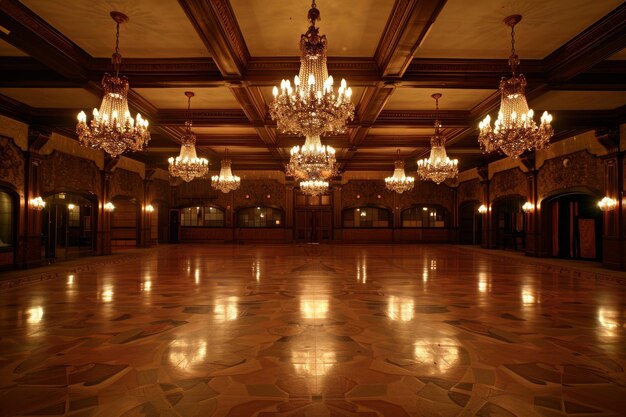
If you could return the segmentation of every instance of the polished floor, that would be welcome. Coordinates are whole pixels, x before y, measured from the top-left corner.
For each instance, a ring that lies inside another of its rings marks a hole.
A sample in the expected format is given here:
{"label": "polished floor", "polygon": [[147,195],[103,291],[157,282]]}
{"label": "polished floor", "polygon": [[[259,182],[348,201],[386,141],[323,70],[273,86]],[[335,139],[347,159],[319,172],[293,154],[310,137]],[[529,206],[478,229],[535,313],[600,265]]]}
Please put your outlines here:
{"label": "polished floor", "polygon": [[571,276],[542,265],[486,255],[452,246],[368,245],[297,246],[293,245],[181,245],[162,248],[123,262],[104,263],[77,273],[0,292],[0,416],[236,416],[390,416],[520,416],[626,416],[626,332],[624,326],[626,286]]}

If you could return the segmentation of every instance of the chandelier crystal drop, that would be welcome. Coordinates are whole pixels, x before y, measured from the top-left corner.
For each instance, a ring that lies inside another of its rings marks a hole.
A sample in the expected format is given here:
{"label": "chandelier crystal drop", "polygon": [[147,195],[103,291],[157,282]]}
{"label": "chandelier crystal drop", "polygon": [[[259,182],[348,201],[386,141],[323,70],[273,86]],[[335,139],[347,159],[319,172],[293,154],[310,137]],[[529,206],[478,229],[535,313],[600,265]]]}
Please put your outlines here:
{"label": "chandelier crystal drop", "polygon": [[128,80],[125,76],[119,77],[119,71],[122,57],[119,51],[119,25],[128,21],[129,17],[119,12],[114,11],[110,13],[117,26],[116,35],[116,45],[115,52],[112,56],[112,60],[115,70],[115,76],[105,73],[102,80],[102,86],[104,94],[100,108],[93,110],[93,118],[88,125],[86,113],[82,111],[77,115],[78,120],[76,131],[81,145],[92,148],[102,150],[114,158],[127,151],[142,151],[150,139],[148,128],[148,122],[138,113],[135,119],[131,117],[128,106],[127,96],[129,88]]}
{"label": "chandelier crystal drop", "polygon": [[240,187],[241,178],[232,174],[231,165],[231,161],[228,157],[228,152],[226,149],[226,158],[221,161],[221,169],[219,175],[212,176],[211,181],[212,187],[225,193],[236,190]]}
{"label": "chandelier crystal drop", "polygon": [[430,154],[428,159],[422,159],[417,161],[417,172],[421,180],[431,180],[438,184],[449,178],[455,178],[458,174],[458,160],[448,158],[445,146],[445,138],[440,132],[441,123],[439,120],[438,110],[439,112],[438,101],[442,96],[439,92],[430,96],[436,100],[436,118],[434,126],[435,130],[434,134],[431,139],[431,147]]}
{"label": "chandelier crystal drop", "polygon": [[274,99],[270,107],[270,114],[273,120],[277,121],[278,129],[284,133],[300,134],[306,137],[327,134],[341,133],[345,131],[346,121],[352,119],[354,115],[354,106],[351,101],[352,89],[348,87],[346,81],[342,79],[339,88],[335,90],[333,77],[328,75],[327,62],[327,40],[325,35],[319,35],[319,28],[315,27],[315,21],[321,18],[314,0],[308,14],[310,25],[307,32],[301,36],[300,45],[301,57],[299,74],[294,77],[293,86],[290,80],[282,80],[279,88],[275,86],[273,90]]}
{"label": "chandelier crystal drop", "polygon": [[406,176],[405,169],[404,161],[400,159],[400,151],[398,148],[398,159],[394,163],[394,171],[393,176],[385,178],[385,184],[387,189],[396,193],[401,194],[406,191],[410,191],[414,186],[414,177]]}
{"label": "chandelier crystal drop", "polygon": [[480,132],[478,139],[482,150],[487,153],[499,150],[508,156],[516,158],[527,150],[545,149],[554,133],[551,123],[553,117],[546,111],[542,114],[539,127],[534,120],[534,111],[529,109],[525,95],[526,80],[523,74],[516,74],[517,67],[520,62],[515,50],[515,25],[521,21],[521,15],[513,15],[505,18],[505,23],[511,27],[511,53],[508,62],[512,72],[512,77],[508,79],[503,77],[500,82],[501,104],[497,119],[496,119],[492,128],[491,118],[488,114],[479,125]]}
{"label": "chandelier crystal drop", "polygon": [[286,171],[287,175],[295,177],[296,180],[304,180],[313,179],[323,181],[337,175],[337,169],[334,148],[321,144],[320,136],[307,136],[303,146],[294,146],[291,150],[290,162],[286,166]]}
{"label": "chandelier crystal drop", "polygon": [[313,196],[322,195],[327,193],[329,189],[329,184],[327,181],[315,180],[308,180],[300,182],[300,188],[302,192],[307,195]]}
{"label": "chandelier crystal drop", "polygon": [[[168,158],[169,166],[169,172],[174,177],[178,177],[187,182],[189,182],[196,178],[201,178],[208,174],[209,161],[205,158],[198,158],[195,145],[196,141],[195,135],[192,131],[192,122],[189,120],[185,122],[185,131],[181,138],[181,147],[179,156]],[[190,105],[191,99],[195,94],[189,91],[184,93],[188,98],[188,118],[190,115]]]}

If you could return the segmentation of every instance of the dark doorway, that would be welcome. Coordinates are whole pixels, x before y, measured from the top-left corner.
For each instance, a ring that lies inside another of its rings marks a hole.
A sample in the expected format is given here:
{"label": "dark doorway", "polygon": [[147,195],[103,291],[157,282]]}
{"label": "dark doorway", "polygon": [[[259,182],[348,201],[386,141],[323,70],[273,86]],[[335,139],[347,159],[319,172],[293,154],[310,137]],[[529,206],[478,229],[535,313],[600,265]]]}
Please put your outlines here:
{"label": "dark doorway", "polygon": [[295,195],[295,208],[294,237],[296,241],[310,243],[321,243],[332,239],[332,200],[330,195],[314,196],[308,196],[298,192]]}
{"label": "dark doorway", "polygon": [[548,220],[546,229],[550,239],[550,252],[552,256],[560,258],[573,259],[602,260],[602,214],[597,205],[597,198],[588,194],[576,194],[572,193],[555,197],[541,205]]}
{"label": "dark doorway", "polygon": [[94,253],[95,243],[96,212],[92,201],[80,195],[71,193],[60,193],[49,196],[45,199],[46,205],[42,213],[42,232],[45,258],[50,261],[91,255]]}
{"label": "dark doorway", "polygon": [[526,220],[525,215],[522,210],[522,206],[525,202],[525,198],[517,195],[503,197],[493,202],[492,209],[492,219],[495,247],[502,249],[512,249],[516,251],[525,249],[525,240]]}
{"label": "dark doorway", "polygon": [[459,210],[459,244],[465,244],[478,245],[482,243],[482,215],[478,213],[479,201],[470,201],[460,205]]}

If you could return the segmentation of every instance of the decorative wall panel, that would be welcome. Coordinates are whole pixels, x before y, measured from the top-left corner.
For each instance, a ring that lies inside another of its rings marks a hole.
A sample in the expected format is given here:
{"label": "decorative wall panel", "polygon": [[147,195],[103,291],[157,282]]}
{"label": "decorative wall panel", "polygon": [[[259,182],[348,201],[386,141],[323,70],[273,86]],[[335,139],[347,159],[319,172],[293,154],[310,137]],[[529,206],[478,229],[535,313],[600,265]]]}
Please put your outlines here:
{"label": "decorative wall panel", "polygon": [[149,189],[150,193],[149,200],[151,202],[156,201],[160,202],[164,202],[168,205],[170,205],[171,195],[171,189],[170,185],[168,181],[160,180],[153,180],[151,184]]}
{"label": "decorative wall panel", "polygon": [[537,181],[539,198],[542,198],[550,194],[557,192],[562,189],[584,186],[599,194],[603,194],[604,186],[604,169],[602,161],[598,158],[585,151],[580,151],[574,153],[545,161],[539,171]]}
{"label": "decorative wall panel", "polygon": [[491,202],[497,198],[509,195],[516,195],[527,196],[528,190],[527,180],[525,175],[518,167],[504,171],[498,172],[492,176],[489,188],[490,198]]}
{"label": "decorative wall panel", "polygon": [[457,188],[457,200],[459,205],[464,202],[473,200],[482,201],[482,193],[480,181],[478,179],[474,179],[469,181],[461,182]]}
{"label": "decorative wall panel", "polygon": [[48,157],[43,159],[41,169],[42,186],[41,191],[44,194],[48,194],[62,190],[74,191],[89,194],[96,194],[99,198],[101,194],[100,177],[100,172],[94,162],[60,152],[55,151]]}
{"label": "decorative wall panel", "polygon": [[394,194],[386,189],[383,181],[361,180],[350,180],[342,186],[342,208],[359,206],[376,205],[383,206],[391,209],[394,205]]}
{"label": "decorative wall panel", "polygon": [[139,174],[122,169],[116,169],[113,173],[110,185],[110,189],[109,193],[111,198],[123,196],[128,197],[135,198],[139,201],[143,201],[143,181],[139,175]]}
{"label": "decorative wall panel", "polygon": [[[235,191],[234,198],[234,203],[235,209],[240,207],[258,205],[256,206],[267,205],[275,206],[285,209],[285,203],[286,186],[274,180],[242,180],[240,189]],[[269,194],[270,198],[266,198]]]}
{"label": "decorative wall panel", "polygon": [[454,210],[453,204],[454,198],[454,189],[442,183],[443,184],[438,185],[431,181],[417,181],[413,190],[396,196],[396,206],[401,211],[406,208],[410,207],[417,204],[431,204],[440,205],[450,212]]}
{"label": "decorative wall panel", "polygon": [[0,136],[0,180],[11,184],[21,193],[24,187],[24,158],[22,152],[15,144],[12,139]]}

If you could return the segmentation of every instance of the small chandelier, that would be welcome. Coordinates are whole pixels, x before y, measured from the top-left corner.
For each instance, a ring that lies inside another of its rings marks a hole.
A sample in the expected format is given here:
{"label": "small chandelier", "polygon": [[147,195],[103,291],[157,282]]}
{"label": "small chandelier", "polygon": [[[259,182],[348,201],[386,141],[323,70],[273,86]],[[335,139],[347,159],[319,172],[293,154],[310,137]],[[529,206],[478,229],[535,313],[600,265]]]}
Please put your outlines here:
{"label": "small chandelier", "polygon": [[33,210],[40,211],[44,209],[47,203],[43,200],[41,196],[37,196],[29,201],[29,204]]}
{"label": "small chandelier", "polygon": [[308,14],[310,25],[307,32],[301,36],[300,43],[301,56],[299,74],[294,77],[293,87],[290,80],[281,80],[280,89],[275,86],[273,90],[274,100],[270,106],[270,116],[277,121],[277,126],[280,132],[305,135],[305,143],[302,147],[296,146],[292,148],[290,161],[286,168],[287,174],[301,180],[323,181],[337,174],[335,151],[331,146],[322,146],[320,136],[326,134],[345,133],[346,122],[354,117],[354,106],[351,101],[352,89],[348,87],[345,80],[341,81],[339,88],[335,90],[333,77],[328,75],[327,60],[327,40],[325,35],[319,35],[319,28],[315,27],[315,22],[320,19],[320,13],[314,0]]}
{"label": "small chandelier", "polygon": [[522,206],[522,211],[525,213],[529,213],[533,212],[535,207],[532,203],[527,201]]}
{"label": "small chandelier", "polygon": [[299,180],[315,179],[326,180],[337,174],[337,169],[334,148],[321,144],[320,136],[307,136],[303,146],[294,146],[291,150],[291,157],[289,162],[286,166],[286,171],[287,175],[292,176]]}
{"label": "small chandelier", "polygon": [[148,128],[148,122],[138,113],[135,120],[131,117],[128,106],[127,95],[129,88],[128,79],[124,76],[120,78],[119,73],[122,57],[119,51],[119,30],[120,24],[128,22],[129,18],[121,12],[112,11],[110,14],[117,26],[116,35],[116,45],[115,52],[112,56],[115,72],[114,77],[105,72],[102,81],[104,93],[101,105],[99,110],[94,108],[92,121],[88,125],[85,112],[81,111],[77,116],[78,120],[76,131],[81,145],[104,151],[114,158],[127,151],[140,151],[144,149],[150,139]]}
{"label": "small chandelier", "polygon": [[222,191],[224,194],[237,189],[240,187],[240,177],[232,175],[231,164],[231,160],[228,159],[228,151],[226,148],[226,158],[221,161],[221,168],[219,176],[218,175],[212,176],[211,181],[213,188]]}
{"label": "small chandelier", "polygon": [[398,148],[398,159],[394,163],[395,168],[394,171],[393,176],[385,178],[385,184],[387,189],[394,192],[401,194],[406,191],[410,191],[414,186],[414,177],[406,176],[405,172],[404,161],[400,159],[400,151]]}
{"label": "small chandelier", "polygon": [[176,158],[172,157],[168,158],[169,166],[169,172],[174,177],[179,177],[185,181],[189,182],[196,178],[200,178],[204,176],[208,173],[208,167],[209,163],[206,158],[198,158],[195,145],[196,141],[196,137],[192,131],[192,123],[190,119],[190,99],[196,95],[192,92],[187,91],[185,94],[188,98],[188,107],[187,111],[189,120],[185,121],[185,131],[181,138],[181,145],[180,154]]}
{"label": "small chandelier", "polygon": [[329,189],[329,184],[327,181],[317,180],[308,180],[300,182],[300,188],[302,192],[307,195],[313,196],[322,195],[327,193]]}
{"label": "small chandelier", "polygon": [[445,148],[445,138],[439,131],[441,124],[439,120],[439,113],[438,101],[443,94],[437,93],[430,96],[436,100],[436,118],[434,126],[435,130],[434,134],[431,139],[431,149],[429,159],[422,159],[417,161],[417,172],[421,180],[431,180],[438,184],[449,178],[455,178],[458,174],[458,159],[451,160],[447,155]]}
{"label": "small chandelier", "polygon": [[499,150],[508,156],[515,158],[519,157],[525,150],[545,149],[554,133],[551,123],[552,117],[546,110],[541,117],[541,123],[538,128],[533,118],[534,111],[529,109],[525,95],[526,80],[523,74],[516,74],[516,69],[520,62],[515,50],[514,27],[522,20],[522,15],[513,15],[506,18],[504,22],[511,27],[511,54],[508,61],[512,72],[512,77],[508,79],[503,77],[500,82],[501,104],[497,119],[492,129],[491,118],[488,114],[479,125],[480,132],[478,140],[484,152],[491,152]]}

